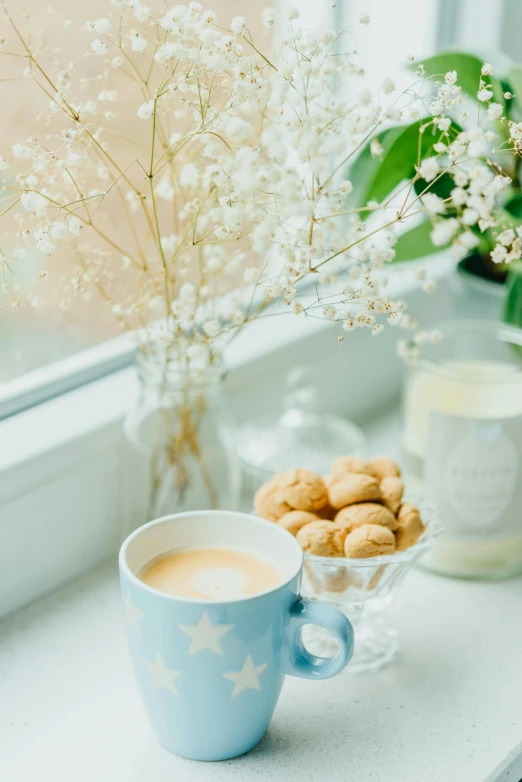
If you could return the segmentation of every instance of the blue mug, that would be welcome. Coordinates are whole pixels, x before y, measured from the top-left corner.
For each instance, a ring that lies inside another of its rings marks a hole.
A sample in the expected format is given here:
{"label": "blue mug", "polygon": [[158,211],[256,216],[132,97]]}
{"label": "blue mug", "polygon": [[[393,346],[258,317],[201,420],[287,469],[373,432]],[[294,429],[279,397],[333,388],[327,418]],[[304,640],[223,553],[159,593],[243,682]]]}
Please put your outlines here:
{"label": "blue mug", "polygon": [[[347,618],[334,607],[304,599],[298,595],[304,555],[294,537],[276,524],[246,514],[220,511],[196,511],[168,516],[146,524],[131,534],[121,548],[119,559],[121,586],[128,641],[138,688],[158,740],[167,750],[186,758],[210,761],[227,759],[246,753],[262,739],[273,714],[286,674],[312,679],[324,679],[336,675],[349,663],[353,650],[353,629]],[[177,549],[228,545],[249,550],[270,559],[284,576],[281,585],[251,597],[219,602],[171,596],[147,585],[137,577],[142,567],[155,557]],[[340,649],[334,658],[322,658],[310,654],[303,645],[301,635],[304,624],[319,625],[334,634]]]}

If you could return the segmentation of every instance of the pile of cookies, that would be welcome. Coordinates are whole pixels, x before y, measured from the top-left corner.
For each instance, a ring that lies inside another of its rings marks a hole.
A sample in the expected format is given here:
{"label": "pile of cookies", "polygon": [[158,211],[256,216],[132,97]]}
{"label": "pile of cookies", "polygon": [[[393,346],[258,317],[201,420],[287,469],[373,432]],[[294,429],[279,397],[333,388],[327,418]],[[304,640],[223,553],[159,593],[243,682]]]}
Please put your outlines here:
{"label": "pile of cookies", "polygon": [[319,556],[333,557],[366,558],[403,551],[415,544],[425,528],[418,509],[410,503],[402,503],[404,487],[398,465],[387,456],[380,456],[367,461],[356,456],[343,456],[333,462],[330,475],[322,476],[307,469],[296,469],[276,475],[255,494],[254,505],[257,514],[280,525],[296,537],[304,551]]}

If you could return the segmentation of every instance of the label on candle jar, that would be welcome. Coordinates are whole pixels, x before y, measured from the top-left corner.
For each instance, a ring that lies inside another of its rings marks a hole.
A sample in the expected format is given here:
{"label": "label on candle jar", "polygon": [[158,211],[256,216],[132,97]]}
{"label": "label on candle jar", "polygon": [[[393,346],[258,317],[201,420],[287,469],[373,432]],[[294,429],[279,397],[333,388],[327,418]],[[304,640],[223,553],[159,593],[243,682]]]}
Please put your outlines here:
{"label": "label on candle jar", "polygon": [[500,419],[475,419],[459,417],[436,411],[431,414],[429,434],[429,445],[425,463],[425,489],[427,501],[435,503],[446,532],[454,537],[491,539],[505,537],[522,532],[522,416]]}

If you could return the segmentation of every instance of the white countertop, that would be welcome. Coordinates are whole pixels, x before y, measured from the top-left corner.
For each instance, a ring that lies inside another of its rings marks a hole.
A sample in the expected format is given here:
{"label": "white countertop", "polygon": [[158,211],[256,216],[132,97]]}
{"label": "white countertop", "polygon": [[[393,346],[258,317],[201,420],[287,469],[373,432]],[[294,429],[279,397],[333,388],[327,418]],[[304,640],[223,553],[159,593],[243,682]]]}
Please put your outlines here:
{"label": "white countertop", "polygon": [[390,613],[400,634],[401,650],[390,668],[358,676],[345,675],[320,683],[288,677],[269,731],[258,747],[242,758],[220,763],[198,763],[173,757],[154,741],[135,689],[125,644],[115,564],[111,563],[75,584],[0,623],[0,781],[5,782],[185,782],[269,780],[276,782],[367,782],[518,782],[522,776],[522,578],[489,584],[448,580],[417,571],[410,573]]}

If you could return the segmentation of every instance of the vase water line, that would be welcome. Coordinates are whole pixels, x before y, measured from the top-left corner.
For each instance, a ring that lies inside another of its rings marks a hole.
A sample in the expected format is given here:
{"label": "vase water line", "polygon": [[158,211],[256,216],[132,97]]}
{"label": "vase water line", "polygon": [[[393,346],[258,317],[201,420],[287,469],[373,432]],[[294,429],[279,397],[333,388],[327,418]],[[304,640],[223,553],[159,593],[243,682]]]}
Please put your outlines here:
{"label": "vase water line", "polygon": [[223,386],[224,369],[221,360],[200,364],[170,360],[162,351],[152,350],[138,353],[137,369],[140,385],[138,401],[125,420],[125,435],[140,458],[142,468],[148,471],[148,497],[147,518],[187,508],[233,509],[237,507],[239,491],[239,472],[232,442],[232,427]]}

